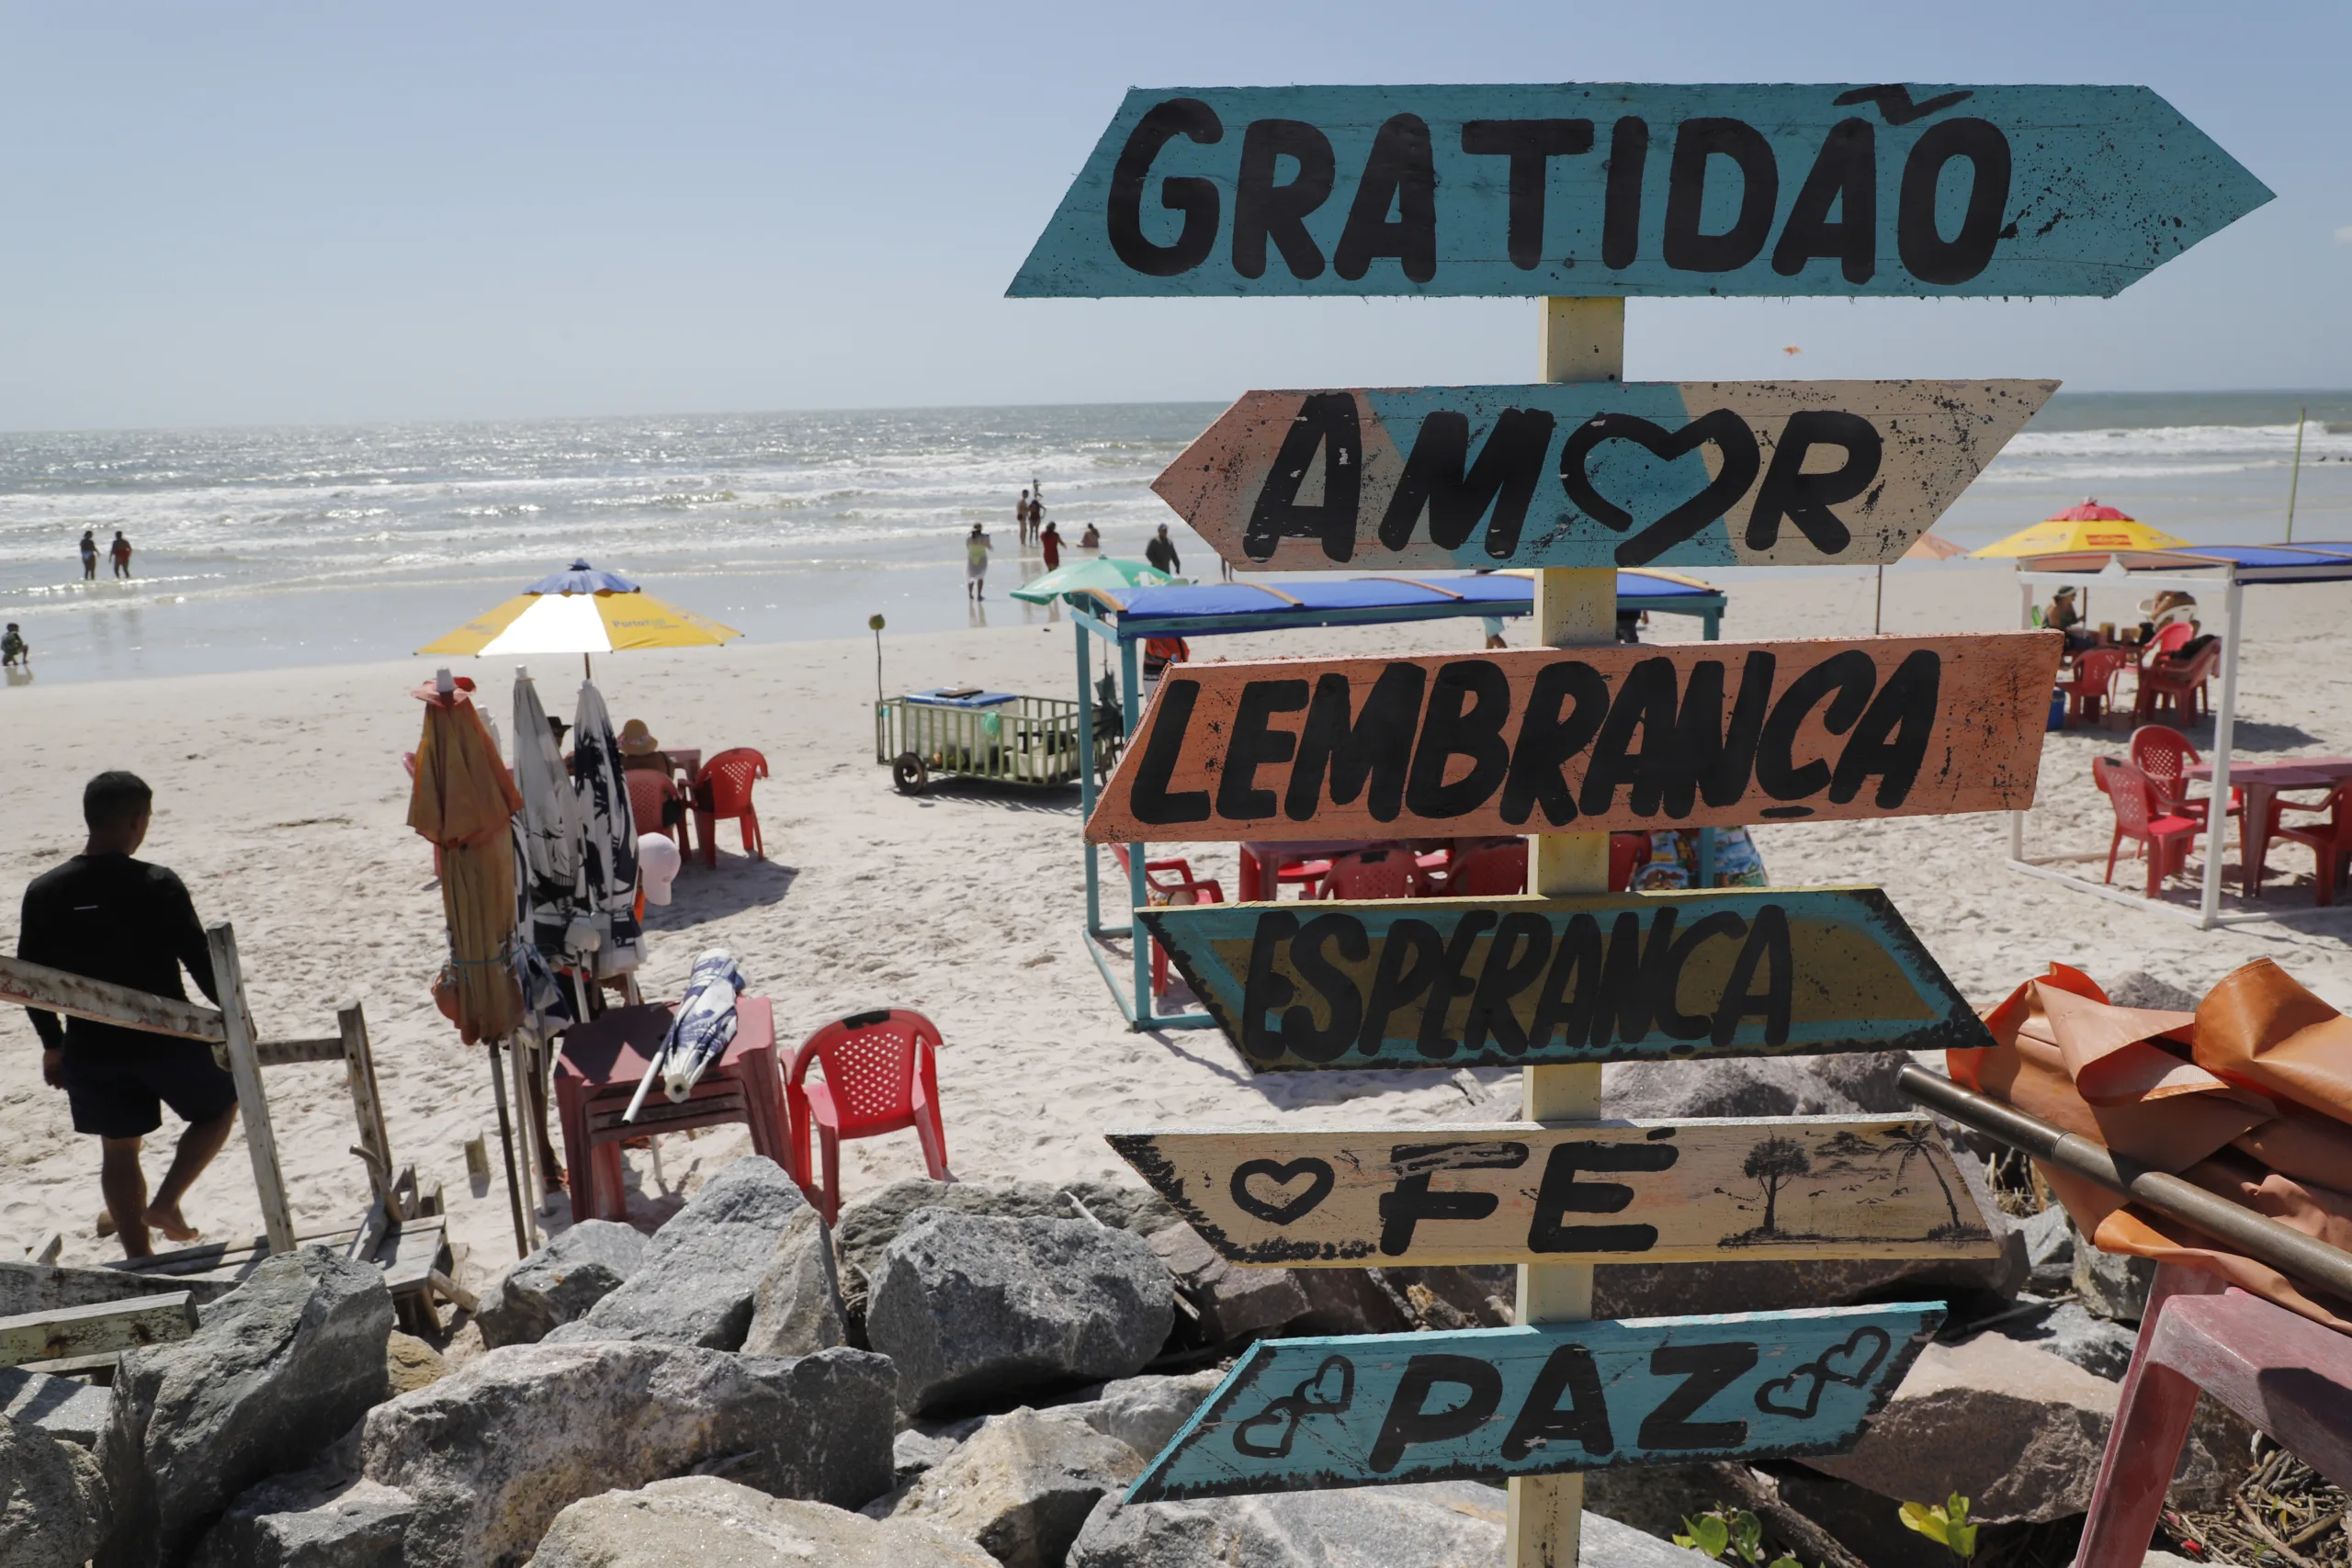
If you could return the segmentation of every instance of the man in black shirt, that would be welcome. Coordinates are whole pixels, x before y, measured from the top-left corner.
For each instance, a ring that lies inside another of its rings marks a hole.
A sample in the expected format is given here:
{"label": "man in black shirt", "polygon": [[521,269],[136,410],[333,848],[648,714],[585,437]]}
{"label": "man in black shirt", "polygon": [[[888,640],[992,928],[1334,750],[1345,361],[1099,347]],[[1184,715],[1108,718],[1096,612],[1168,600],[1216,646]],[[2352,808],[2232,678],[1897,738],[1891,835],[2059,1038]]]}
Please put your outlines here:
{"label": "man in black shirt", "polygon": [[[37,1010],[28,1010],[44,1048],[43,1078],[68,1094],[75,1130],[102,1139],[102,1190],[128,1257],[149,1256],[151,1226],[174,1242],[196,1239],[180,1211],[182,1197],[227,1141],[238,1110],[234,1082],[204,1044]],[[169,869],[130,858],[144,840],[152,814],[152,791],[133,773],[108,771],[86,786],[83,804],[88,836],[85,852],[32,881],[24,896],[17,956],[28,962],[185,1001],[180,970],[184,964],[207,997],[219,999],[209,949],[186,887]],[[187,1122],[168,1173],[150,1202],[140,1156],[143,1136],[159,1129],[163,1103]]]}
{"label": "man in black shirt", "polygon": [[1181,570],[1181,563],[1175,546],[1169,535],[1167,525],[1162,523],[1154,537],[1147,543],[1146,555],[1148,563],[1156,570],[1171,576],[1177,575]]}

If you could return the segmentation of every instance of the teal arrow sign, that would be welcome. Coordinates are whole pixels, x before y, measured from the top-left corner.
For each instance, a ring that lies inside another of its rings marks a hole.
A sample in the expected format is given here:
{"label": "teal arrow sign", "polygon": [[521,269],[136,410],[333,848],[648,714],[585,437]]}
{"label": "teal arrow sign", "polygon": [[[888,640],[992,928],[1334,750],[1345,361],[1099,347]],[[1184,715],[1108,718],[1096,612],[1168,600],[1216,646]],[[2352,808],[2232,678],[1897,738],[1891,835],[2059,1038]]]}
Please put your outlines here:
{"label": "teal arrow sign", "polygon": [[1828,1454],[1849,1450],[1944,1316],[1940,1303],[1905,1304],[1368,1337],[1259,1340],[1130,1490],[1129,1502],[1464,1478],[1496,1478],[1634,1465]]}
{"label": "teal arrow sign", "polygon": [[2110,295],[2272,197],[2263,184],[2147,87],[1601,84],[1132,89],[1007,291],[1013,297],[1308,295],[1627,296],[1746,295]]}

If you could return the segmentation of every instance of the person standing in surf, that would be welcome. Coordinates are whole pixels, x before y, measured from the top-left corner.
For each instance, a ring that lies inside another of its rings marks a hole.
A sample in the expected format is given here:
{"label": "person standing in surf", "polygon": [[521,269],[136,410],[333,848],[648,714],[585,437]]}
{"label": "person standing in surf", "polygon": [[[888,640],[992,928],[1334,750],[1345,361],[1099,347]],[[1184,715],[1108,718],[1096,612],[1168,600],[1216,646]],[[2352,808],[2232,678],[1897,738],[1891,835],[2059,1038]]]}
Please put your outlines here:
{"label": "person standing in surf", "polygon": [[981,524],[975,522],[966,542],[967,557],[967,595],[975,604],[984,598],[984,582],[989,562],[990,541]]}
{"label": "person standing in surf", "polygon": [[98,548],[92,530],[85,529],[79,542],[79,551],[85,581],[95,581],[98,554]]}
{"label": "person standing in surf", "polygon": [[114,577],[119,580],[130,580],[131,576],[130,565],[132,554],[132,547],[119,528],[115,533],[109,550]]}

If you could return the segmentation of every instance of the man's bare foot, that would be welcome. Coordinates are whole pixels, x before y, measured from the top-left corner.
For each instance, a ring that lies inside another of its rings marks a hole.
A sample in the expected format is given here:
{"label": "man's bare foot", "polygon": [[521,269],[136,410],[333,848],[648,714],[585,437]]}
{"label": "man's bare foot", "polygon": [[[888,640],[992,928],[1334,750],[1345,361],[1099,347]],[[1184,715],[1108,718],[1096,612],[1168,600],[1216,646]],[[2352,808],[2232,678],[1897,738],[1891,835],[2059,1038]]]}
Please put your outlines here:
{"label": "man's bare foot", "polygon": [[158,1232],[168,1240],[178,1243],[193,1242],[200,1237],[200,1230],[189,1224],[182,1215],[177,1205],[166,1206],[158,1204],[149,1206],[144,1218],[150,1228]]}

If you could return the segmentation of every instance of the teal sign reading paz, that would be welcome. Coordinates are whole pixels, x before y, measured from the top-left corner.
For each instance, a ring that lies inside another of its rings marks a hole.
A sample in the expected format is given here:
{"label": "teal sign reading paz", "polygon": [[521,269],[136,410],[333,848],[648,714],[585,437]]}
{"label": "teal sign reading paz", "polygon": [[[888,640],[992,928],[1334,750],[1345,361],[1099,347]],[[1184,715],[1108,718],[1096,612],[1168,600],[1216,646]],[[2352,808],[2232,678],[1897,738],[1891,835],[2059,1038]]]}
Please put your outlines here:
{"label": "teal sign reading paz", "polygon": [[2272,197],[2261,182],[2147,87],[1595,84],[1132,89],[1007,291],[1012,297],[1331,295],[1529,296],[2110,296]]}

